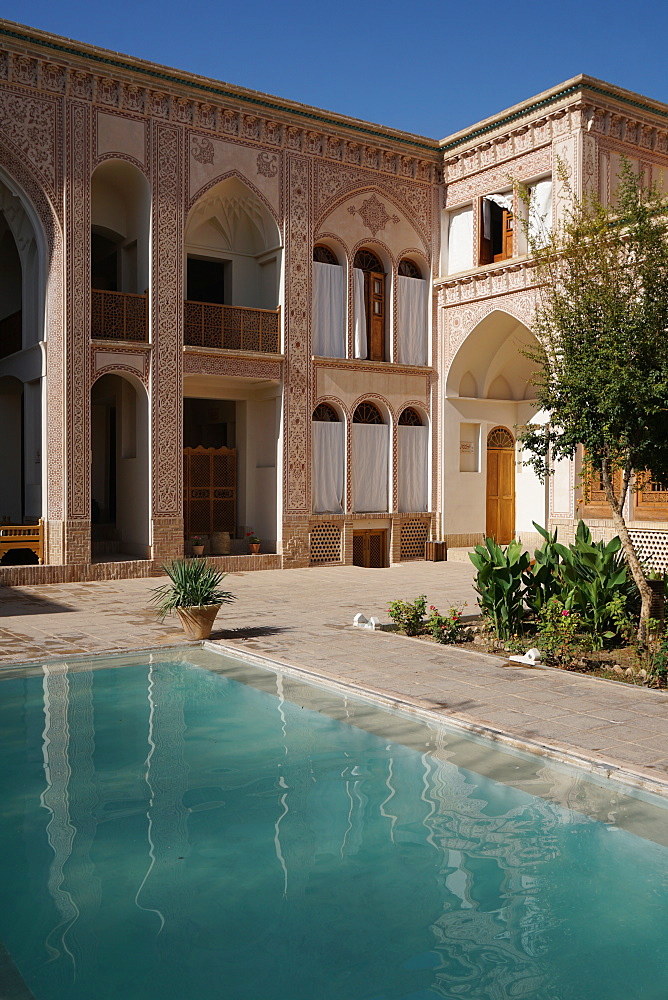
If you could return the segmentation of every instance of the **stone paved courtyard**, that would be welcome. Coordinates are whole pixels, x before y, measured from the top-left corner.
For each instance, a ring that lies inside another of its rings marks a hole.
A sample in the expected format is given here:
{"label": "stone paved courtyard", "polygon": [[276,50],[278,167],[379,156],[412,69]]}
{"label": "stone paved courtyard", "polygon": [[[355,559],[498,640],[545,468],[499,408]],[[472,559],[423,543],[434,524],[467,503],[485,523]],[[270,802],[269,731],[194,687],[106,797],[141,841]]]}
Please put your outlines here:
{"label": "stone paved courtyard", "polygon": [[[668,694],[555,670],[520,667],[493,656],[435,645],[388,633],[369,633],[349,627],[357,610],[387,621],[388,601],[399,598],[413,599],[422,592],[441,610],[467,600],[469,613],[476,610],[471,568],[463,563],[416,563],[379,570],[345,567],[231,574],[225,581],[238,600],[221,610],[212,640],[367,689],[377,691],[469,724],[493,728],[515,739],[628,771],[643,779],[664,783],[668,795]],[[149,607],[150,590],[161,581],[146,579],[0,589],[0,665],[11,668],[14,663],[89,653],[113,652],[184,643],[183,634],[173,618],[158,624]]]}

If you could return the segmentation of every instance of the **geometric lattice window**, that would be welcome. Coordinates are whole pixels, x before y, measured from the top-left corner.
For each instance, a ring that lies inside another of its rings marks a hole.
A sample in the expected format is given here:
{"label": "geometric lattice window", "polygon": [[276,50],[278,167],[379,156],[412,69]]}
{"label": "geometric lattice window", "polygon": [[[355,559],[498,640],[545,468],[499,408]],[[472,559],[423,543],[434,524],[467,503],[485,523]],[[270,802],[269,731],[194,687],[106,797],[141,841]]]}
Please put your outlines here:
{"label": "geometric lattice window", "polygon": [[312,526],[311,533],[310,560],[312,564],[328,563],[341,561],[341,526],[334,523],[322,523]]}
{"label": "geometric lattice window", "polygon": [[657,531],[638,529],[629,529],[629,535],[639,559],[651,569],[660,572],[668,570],[668,533],[661,531]]}
{"label": "geometric lattice window", "polygon": [[636,474],[636,483],[639,488],[634,494],[634,504],[641,519],[646,511],[668,521],[668,490],[664,484],[653,481],[649,472]]}
{"label": "geometric lattice window", "polygon": [[338,260],[333,252],[329,247],[322,245],[316,245],[313,250],[313,261],[333,265],[338,265]]}
{"label": "geometric lattice window", "polygon": [[313,412],[312,419],[313,421],[336,422],[340,422],[340,417],[330,404],[322,403],[317,406]]}
{"label": "geometric lattice window", "polygon": [[384,271],[382,263],[376,255],[367,249],[361,249],[356,253],[353,266],[357,269],[364,271],[372,272],[382,274]]}
{"label": "geometric lattice window", "polygon": [[380,412],[376,406],[372,403],[366,401],[359,404],[354,413],[353,418],[353,423],[374,424],[383,424],[384,422]]}
{"label": "geometric lattice window", "polygon": [[500,450],[513,449],[515,442],[513,436],[506,428],[500,426],[493,429],[488,435],[487,444],[487,449]]}
{"label": "geometric lattice window", "polygon": [[399,426],[422,426],[422,420],[417,412],[413,408],[409,407],[402,411],[399,418],[398,423]]}
{"label": "geometric lattice window", "polygon": [[412,260],[405,258],[399,262],[398,270],[398,274],[402,276],[420,279],[423,277],[418,266]]}
{"label": "geometric lattice window", "polygon": [[424,560],[425,555],[425,545],[428,535],[428,523],[420,520],[410,520],[403,523],[401,527],[400,556],[401,560],[418,559]]}

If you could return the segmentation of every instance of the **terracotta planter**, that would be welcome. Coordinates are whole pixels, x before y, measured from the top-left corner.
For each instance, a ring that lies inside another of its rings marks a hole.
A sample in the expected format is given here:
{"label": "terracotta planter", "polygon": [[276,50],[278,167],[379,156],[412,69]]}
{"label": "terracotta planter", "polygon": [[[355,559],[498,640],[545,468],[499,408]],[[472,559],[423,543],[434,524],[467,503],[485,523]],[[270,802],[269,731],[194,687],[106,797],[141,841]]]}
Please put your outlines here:
{"label": "terracotta planter", "polygon": [[204,552],[204,545],[193,545],[192,547],[193,555],[196,557],[201,557]]}
{"label": "terracotta planter", "polygon": [[220,604],[207,605],[178,608],[176,610],[187,638],[191,640],[200,640],[209,638],[217,614],[220,609]]}
{"label": "terracotta planter", "polygon": [[249,547],[251,554],[258,554],[260,551],[260,547],[261,543],[249,543]]}

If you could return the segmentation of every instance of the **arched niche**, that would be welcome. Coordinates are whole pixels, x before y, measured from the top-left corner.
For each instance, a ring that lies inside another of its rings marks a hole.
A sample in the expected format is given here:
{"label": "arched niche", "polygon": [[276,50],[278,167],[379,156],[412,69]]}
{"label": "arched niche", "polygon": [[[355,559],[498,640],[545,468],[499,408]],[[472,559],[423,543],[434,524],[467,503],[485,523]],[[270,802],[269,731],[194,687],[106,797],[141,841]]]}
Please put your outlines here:
{"label": "arched niche", "polygon": [[10,179],[0,175],[0,359],[30,347],[45,339],[44,326],[44,312],[46,261],[45,243],[41,228],[36,222],[36,215],[27,198]]}
{"label": "arched niche", "polygon": [[403,513],[410,512],[424,512],[428,510],[430,497],[429,484],[429,445],[430,435],[427,414],[417,407],[412,405],[404,408],[399,415],[397,422],[397,474],[398,510]]}
{"label": "arched niche", "polygon": [[495,310],[482,320],[470,333],[457,352],[450,366],[446,381],[446,397],[466,396],[523,401],[533,399],[531,382],[537,367],[525,354],[526,350],[537,347],[537,341],[529,329],[513,316],[500,310]]}
{"label": "arched niche", "polygon": [[144,294],[149,286],[150,263],[149,258],[149,244],[151,201],[150,187],[144,174],[132,164],[124,160],[110,159],[100,164],[93,173],[91,183],[91,284],[94,289],[113,292]]}
{"label": "arched niche", "polygon": [[236,176],[224,179],[206,192],[195,204],[189,214],[185,233],[186,269],[186,296],[188,300],[276,310],[279,300],[282,254],[280,233],[275,219],[258,194]]}
{"label": "arched niche", "polygon": [[91,492],[92,548],[94,557],[113,559],[116,553],[143,559],[150,557],[149,508],[149,413],[147,392],[139,379],[129,374],[106,373],[96,380],[91,388]]}
{"label": "arched niche", "polygon": [[376,403],[369,400],[361,400],[354,409],[352,419],[352,484],[353,506],[354,512],[387,512],[389,508],[389,462],[390,428],[381,409]]}

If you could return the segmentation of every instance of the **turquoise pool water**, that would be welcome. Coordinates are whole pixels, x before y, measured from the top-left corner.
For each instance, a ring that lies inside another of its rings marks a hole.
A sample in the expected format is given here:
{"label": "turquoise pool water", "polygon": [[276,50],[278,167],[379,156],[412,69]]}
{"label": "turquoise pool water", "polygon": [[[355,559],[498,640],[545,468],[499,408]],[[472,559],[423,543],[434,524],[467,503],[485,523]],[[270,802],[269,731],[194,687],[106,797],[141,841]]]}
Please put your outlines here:
{"label": "turquoise pool water", "polygon": [[668,815],[661,805],[523,754],[515,754],[214,654],[192,650],[154,655],[149,663],[130,658],[8,671],[0,679],[0,803],[1,954],[0,997],[12,988],[40,1000],[487,1000],[664,1000],[668,994]]}

